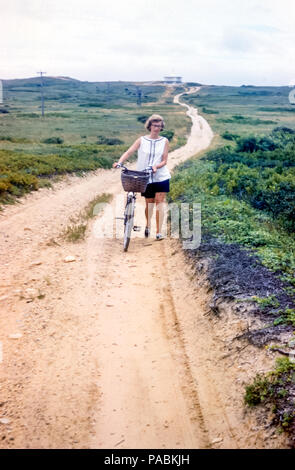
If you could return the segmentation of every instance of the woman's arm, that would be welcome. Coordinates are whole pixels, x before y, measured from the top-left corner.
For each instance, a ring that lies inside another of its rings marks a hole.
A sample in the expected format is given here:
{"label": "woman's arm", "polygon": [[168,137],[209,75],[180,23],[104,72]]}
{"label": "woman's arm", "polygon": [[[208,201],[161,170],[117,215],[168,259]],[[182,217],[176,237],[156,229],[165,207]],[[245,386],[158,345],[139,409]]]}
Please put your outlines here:
{"label": "woman's arm", "polygon": [[122,154],[122,155],[118,161],[113,163],[113,167],[116,168],[117,165],[122,163],[130,157],[134,152],[138,150],[140,146],[140,142],[141,138],[138,138],[130,147],[126,152]]}
{"label": "woman's arm", "polygon": [[154,174],[157,170],[157,169],[161,168],[167,164],[169,148],[169,143],[168,139],[167,139],[164,150],[162,157],[162,159],[161,163],[158,164],[154,166],[153,167]]}

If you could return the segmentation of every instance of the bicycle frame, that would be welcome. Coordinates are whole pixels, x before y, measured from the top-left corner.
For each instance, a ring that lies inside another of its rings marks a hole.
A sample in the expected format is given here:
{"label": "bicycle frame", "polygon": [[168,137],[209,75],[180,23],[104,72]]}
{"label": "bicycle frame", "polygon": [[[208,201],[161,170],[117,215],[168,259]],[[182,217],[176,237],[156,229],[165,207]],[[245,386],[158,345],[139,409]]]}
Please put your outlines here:
{"label": "bicycle frame", "polygon": [[[130,190],[127,194],[126,203],[124,213],[124,236],[123,245],[124,251],[127,251],[130,243],[131,233],[132,229],[138,231],[139,227],[134,226],[134,218],[136,198],[136,193]],[[117,168],[122,168],[127,170],[127,167],[121,164],[117,164]],[[152,167],[148,166],[144,171],[152,172]]]}

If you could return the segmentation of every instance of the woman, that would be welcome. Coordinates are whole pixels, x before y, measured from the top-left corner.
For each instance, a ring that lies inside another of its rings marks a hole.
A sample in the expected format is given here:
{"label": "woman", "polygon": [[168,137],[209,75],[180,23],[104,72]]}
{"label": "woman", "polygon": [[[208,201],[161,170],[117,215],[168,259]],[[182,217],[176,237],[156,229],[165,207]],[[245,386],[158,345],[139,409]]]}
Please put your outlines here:
{"label": "woman", "polygon": [[137,139],[129,149],[122,155],[118,161],[113,164],[114,169],[120,163],[122,163],[130,157],[136,150],[138,151],[137,170],[141,171],[147,167],[152,166],[153,172],[151,176],[145,192],[141,195],[145,197],[146,203],[145,213],[146,221],[145,235],[147,238],[150,234],[151,220],[154,203],[156,204],[156,225],[157,231],[156,236],[156,240],[161,240],[164,238],[161,231],[164,215],[164,205],[166,197],[166,193],[169,192],[169,181],[171,177],[170,173],[167,167],[167,163],[169,146],[168,139],[159,135],[164,128],[165,124],[162,116],[154,114],[146,120],[145,127],[151,134],[144,136]]}

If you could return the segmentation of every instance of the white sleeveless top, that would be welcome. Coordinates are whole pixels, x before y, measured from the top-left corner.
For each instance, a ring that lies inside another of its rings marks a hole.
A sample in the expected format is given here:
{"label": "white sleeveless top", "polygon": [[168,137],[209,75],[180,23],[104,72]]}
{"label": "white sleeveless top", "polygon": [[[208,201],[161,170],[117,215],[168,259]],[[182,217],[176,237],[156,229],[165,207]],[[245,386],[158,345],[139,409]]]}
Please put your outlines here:
{"label": "white sleeveless top", "polygon": [[[162,162],[162,156],[164,152],[165,146],[167,139],[164,137],[160,137],[157,139],[151,139],[142,135],[140,146],[138,150],[137,170],[141,171],[147,167],[157,165]],[[157,170],[155,174],[154,172],[150,177],[149,183],[154,182],[160,182],[171,178],[171,175],[166,165],[165,165]]]}

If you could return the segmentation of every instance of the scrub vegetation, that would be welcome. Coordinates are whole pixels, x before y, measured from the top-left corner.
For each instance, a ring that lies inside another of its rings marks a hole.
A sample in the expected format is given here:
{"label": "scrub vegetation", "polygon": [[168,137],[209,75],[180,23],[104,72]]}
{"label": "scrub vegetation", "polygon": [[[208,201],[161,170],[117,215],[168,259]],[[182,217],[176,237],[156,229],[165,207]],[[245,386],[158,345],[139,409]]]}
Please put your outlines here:
{"label": "scrub vegetation", "polygon": [[261,404],[271,408],[274,415],[274,421],[278,426],[280,431],[285,431],[291,434],[295,434],[295,415],[294,404],[295,382],[295,363],[290,361],[289,358],[281,358],[277,360],[275,370],[263,375],[257,375],[252,384],[246,387],[246,392],[244,398],[246,404],[252,407]]}
{"label": "scrub vegetation", "polygon": [[212,149],[199,157],[186,162],[179,166],[172,180],[170,196],[170,201],[177,202],[201,203],[202,229],[202,240],[199,249],[189,251],[188,256],[194,260],[197,270],[205,258],[208,262],[208,278],[214,292],[210,308],[215,315],[219,315],[220,301],[230,301],[237,315],[255,317],[265,326],[248,329],[239,337],[258,347],[265,347],[284,356],[278,363],[275,369],[264,376],[259,376],[247,388],[245,401],[249,406],[272,403],[273,421],[289,434],[293,445],[295,441],[294,388],[294,363],[291,359],[295,346],[294,333],[295,321],[295,241],[295,107],[288,102],[289,87],[215,87],[202,87],[198,95],[186,95],[185,100],[198,108],[211,125],[216,135]]}
{"label": "scrub vegetation", "polygon": [[[144,123],[137,118],[143,115],[148,116],[154,112],[165,116],[167,134],[171,149],[181,146],[189,132],[191,123],[184,110],[172,103],[166,104],[162,98],[166,88],[162,83],[148,84],[121,82],[83,82],[65,77],[44,77],[45,116],[41,117],[40,78],[16,80],[3,80],[4,102],[1,106],[0,125],[0,203],[14,202],[16,197],[21,196],[25,193],[51,184],[56,176],[71,172],[82,176],[84,172],[102,168],[111,168],[112,164],[140,134],[145,134]],[[141,91],[141,104],[139,107],[138,98]]]}
{"label": "scrub vegetation", "polygon": [[295,106],[290,104],[288,97],[291,89],[287,86],[281,87],[257,87],[244,85],[240,87],[208,86],[203,86],[198,94],[185,96],[184,101],[198,108],[200,114],[202,114],[209,123],[215,132],[220,136],[226,131],[243,137],[253,133],[257,135],[269,134],[274,127],[288,127],[295,130]]}

